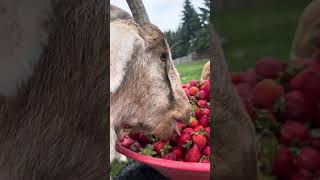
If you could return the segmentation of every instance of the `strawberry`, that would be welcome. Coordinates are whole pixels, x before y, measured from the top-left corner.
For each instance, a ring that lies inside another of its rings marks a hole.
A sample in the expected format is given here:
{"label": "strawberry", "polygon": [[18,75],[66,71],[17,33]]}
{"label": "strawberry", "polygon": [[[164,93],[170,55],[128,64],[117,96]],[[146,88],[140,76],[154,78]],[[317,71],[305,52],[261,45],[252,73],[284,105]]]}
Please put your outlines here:
{"label": "strawberry", "polygon": [[204,148],[207,142],[207,139],[205,135],[207,133],[203,130],[200,130],[200,131],[193,133],[192,139],[193,143],[197,145],[201,151]]}
{"label": "strawberry", "polygon": [[235,85],[239,84],[240,82],[241,84],[241,77],[240,73],[231,73],[230,75],[232,83]]}
{"label": "strawberry", "polygon": [[198,119],[197,121],[195,118],[191,118],[190,123],[191,127],[195,128],[196,127],[199,125]]}
{"label": "strawberry", "polygon": [[200,90],[199,93],[199,99],[202,100],[206,100],[207,98],[207,94],[204,90]]}
{"label": "strawberry", "polygon": [[171,147],[167,141],[159,141],[155,143],[154,144],[154,150],[159,154],[163,155],[168,153],[172,147]]}
{"label": "strawberry", "polygon": [[310,69],[305,69],[305,70],[299,73],[289,81],[288,86],[289,89],[292,90],[302,90],[303,86],[304,83],[307,76],[309,76],[310,72],[311,72]]}
{"label": "strawberry", "polygon": [[320,138],[313,138],[312,140],[311,138],[311,143],[310,143],[312,147],[318,150],[319,152],[320,150]]}
{"label": "strawberry", "polygon": [[210,136],[210,127],[206,127],[205,130],[208,136]]}
{"label": "strawberry", "polygon": [[179,148],[183,148],[183,147],[187,142],[191,140],[192,136],[191,138],[191,133],[182,133],[177,142],[177,144]]}
{"label": "strawberry", "polygon": [[140,151],[141,146],[139,142],[133,142],[135,143],[131,144],[130,149],[131,151],[138,152]]}
{"label": "strawberry", "polygon": [[207,103],[207,101],[205,100],[199,100],[197,104],[199,108],[200,107],[205,107]]}
{"label": "strawberry", "polygon": [[199,91],[199,89],[197,87],[193,86],[189,89],[189,95],[191,96],[195,96]]}
{"label": "strawberry", "polygon": [[[197,107],[195,112],[195,116],[197,119],[201,119],[200,118],[203,114],[203,110],[201,108]],[[207,109],[207,108],[206,107],[206,109]]]}
{"label": "strawberry", "polygon": [[180,159],[182,156],[182,150],[176,147],[174,147],[172,153],[174,153],[175,154],[177,159]]}
{"label": "strawberry", "polygon": [[209,120],[207,116],[205,115],[204,115],[200,118],[199,123],[199,124],[205,126],[203,127],[207,127],[209,124]]}
{"label": "strawberry", "polygon": [[189,149],[185,155],[184,160],[184,161],[189,162],[199,162],[199,161],[201,157],[200,151],[198,146],[195,144],[194,144],[191,149]]}
{"label": "strawberry", "polygon": [[297,163],[298,167],[310,170],[316,170],[320,168],[320,152],[315,149],[311,147],[305,147],[303,148],[302,148],[297,159]]}
{"label": "strawberry", "polygon": [[197,132],[201,130],[204,130],[204,127],[202,125],[198,125],[198,126],[194,128],[194,132]]}
{"label": "strawberry", "polygon": [[135,140],[130,137],[126,135],[120,143],[122,146],[129,149],[132,144],[136,142]]}
{"label": "strawberry", "polygon": [[280,60],[272,58],[265,58],[258,61],[257,62],[255,68],[257,75],[262,77],[266,79],[274,79],[278,78],[281,73],[284,72],[285,68],[285,66]]}
{"label": "strawberry", "polygon": [[200,90],[204,90],[207,94],[207,97],[210,97],[210,82],[208,82],[204,84],[200,87]]}
{"label": "strawberry", "polygon": [[253,86],[255,85],[257,81],[257,77],[256,74],[255,69],[251,68],[252,69],[249,69],[246,71],[240,74],[241,78],[240,77],[241,81],[241,82],[251,84],[249,85]]}
{"label": "strawberry", "polygon": [[191,128],[186,128],[181,132],[186,133],[193,133],[195,131]]}
{"label": "strawberry", "polygon": [[284,145],[300,144],[300,145],[302,144],[309,139],[310,136],[308,131],[306,127],[302,124],[297,122],[291,121],[286,121],[282,126],[280,130],[280,136],[279,138],[281,143],[286,144]]}
{"label": "strawberry", "polygon": [[153,156],[157,154],[158,153],[154,151],[154,146],[150,144],[147,145],[143,148],[141,148],[139,153],[145,155],[149,156]]}
{"label": "strawberry", "polygon": [[207,156],[210,156],[210,146],[206,146],[203,150],[203,154]]}
{"label": "strawberry", "polygon": [[137,141],[142,145],[144,146],[145,145],[149,143],[150,143],[147,137],[141,132],[139,132],[137,137]]}
{"label": "strawberry", "polygon": [[312,69],[305,77],[303,84],[302,92],[311,100],[317,103],[320,102],[320,93],[319,95],[320,87],[320,73],[318,70],[314,69]]}
{"label": "strawberry", "polygon": [[203,116],[204,115],[210,116],[210,109],[208,108],[204,108],[202,112]]}
{"label": "strawberry", "polygon": [[256,84],[253,91],[253,102],[256,107],[263,108],[271,108],[279,97],[283,94],[284,90],[284,88],[279,84],[275,81],[270,79],[265,79]]}
{"label": "strawberry", "polygon": [[177,158],[175,153],[170,153],[166,154],[161,157],[162,159],[173,160],[175,161]]}
{"label": "strawberry", "polygon": [[196,80],[192,80],[189,82],[190,86],[198,86],[199,82]]}
{"label": "strawberry", "polygon": [[237,92],[240,97],[250,99],[252,98],[252,90],[253,90],[250,84],[246,83],[239,83],[241,84],[237,84],[236,87]]}
{"label": "strawberry", "polygon": [[203,156],[201,157],[199,162],[202,163],[210,163],[209,157],[207,156]]}
{"label": "strawberry", "polygon": [[288,147],[281,145],[278,148],[275,159],[274,159],[272,167],[273,171],[274,174],[281,179],[285,179],[291,176],[293,172],[294,168],[295,170],[294,159],[293,155],[291,152]]}
{"label": "strawberry", "polygon": [[291,91],[285,95],[285,106],[284,110],[281,114],[281,117],[287,119],[296,120],[305,122],[309,120],[311,117],[313,111],[312,109],[312,105],[304,95],[301,91],[297,90],[293,90],[295,91]]}

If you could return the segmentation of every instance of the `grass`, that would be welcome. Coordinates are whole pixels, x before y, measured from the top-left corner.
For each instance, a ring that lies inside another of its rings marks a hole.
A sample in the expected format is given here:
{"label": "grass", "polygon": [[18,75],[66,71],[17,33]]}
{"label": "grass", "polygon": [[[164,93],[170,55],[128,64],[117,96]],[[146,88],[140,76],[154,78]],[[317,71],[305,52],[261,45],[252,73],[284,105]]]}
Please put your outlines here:
{"label": "grass", "polygon": [[216,30],[225,39],[225,43],[223,46],[229,68],[229,70],[234,72],[241,71],[254,66],[257,59],[268,56],[271,56],[279,58],[285,61],[289,60],[292,43],[299,18],[302,13],[304,8],[311,1],[309,0],[289,1],[285,0],[276,2],[270,1],[266,4],[253,7],[249,7],[237,9],[226,10],[220,13],[216,13],[214,17],[213,17]]}
{"label": "grass", "polygon": [[182,83],[186,83],[191,80],[200,80],[202,71],[204,64],[209,60],[200,60],[202,61],[198,61],[190,63],[178,65],[176,66],[177,70],[180,74],[180,76]]}

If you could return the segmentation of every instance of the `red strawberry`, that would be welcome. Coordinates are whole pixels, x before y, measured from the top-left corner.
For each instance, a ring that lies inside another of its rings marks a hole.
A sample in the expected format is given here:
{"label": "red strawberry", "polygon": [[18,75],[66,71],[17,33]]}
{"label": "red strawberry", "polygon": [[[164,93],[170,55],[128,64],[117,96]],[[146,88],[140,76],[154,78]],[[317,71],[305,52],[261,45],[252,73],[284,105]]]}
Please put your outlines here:
{"label": "red strawberry", "polygon": [[199,91],[199,89],[197,87],[193,86],[189,89],[189,95],[191,96],[195,96]]}
{"label": "red strawberry", "polygon": [[203,84],[200,88],[200,90],[204,90],[207,94],[208,97],[210,97],[210,82]]}
{"label": "red strawberry", "polygon": [[204,125],[202,126],[207,127],[209,124],[209,120],[207,116],[205,115],[204,115],[200,118],[199,123],[199,124]]}
{"label": "red strawberry", "polygon": [[204,148],[207,142],[207,139],[203,132],[205,131],[200,131],[198,132],[193,134],[192,139],[193,143],[197,145],[201,151]]}
{"label": "red strawberry", "polygon": [[198,106],[195,112],[195,116],[197,119],[201,119],[200,118],[203,114],[203,110],[200,108]]}
{"label": "red strawberry", "polygon": [[310,170],[316,170],[320,168],[320,152],[315,149],[311,147],[303,147],[305,148],[301,149],[300,153],[297,159],[297,163],[298,167]]}
{"label": "red strawberry", "polygon": [[203,112],[203,116],[204,115],[210,116],[210,109],[208,108],[204,108],[202,114]]}
{"label": "red strawberry", "polygon": [[173,160],[175,161],[177,158],[175,153],[170,153],[166,154],[161,157],[162,159]]}
{"label": "red strawberry", "polygon": [[208,135],[209,137],[210,135],[210,127],[206,127],[205,130]]}
{"label": "red strawberry", "polygon": [[319,127],[320,125],[320,103],[318,103],[315,108],[316,108],[315,111],[315,112],[314,115],[315,113],[315,118],[312,119],[315,125]]}
{"label": "red strawberry", "polygon": [[249,69],[246,71],[240,74],[241,78],[241,82],[251,84],[249,85],[254,86],[256,84],[257,80],[257,78],[255,70],[252,68],[250,69]]}
{"label": "red strawberry", "polygon": [[286,146],[280,145],[278,148],[276,156],[274,161],[273,162],[273,173],[280,179],[285,179],[291,176],[294,171],[295,168],[294,163],[294,159],[293,155],[290,151]]}
{"label": "red strawberry", "polygon": [[257,62],[255,68],[257,75],[258,75],[266,79],[273,79],[278,78],[281,73],[285,70],[285,66],[280,60],[272,58],[265,58],[258,61]]}
{"label": "red strawberry", "polygon": [[305,83],[305,78],[307,77],[310,72],[310,69],[307,69],[303,71],[298,74],[289,81],[288,88],[291,90],[301,90],[303,87],[304,81]]}
{"label": "red strawberry", "polygon": [[196,86],[200,83],[196,80],[192,80],[188,83],[190,83],[190,86]]}
{"label": "red strawberry", "polygon": [[275,81],[270,79],[265,79],[256,84],[255,88],[254,86],[253,95],[253,101],[254,105],[260,108],[271,108],[279,97],[283,94],[284,90],[284,88],[279,84]]}
{"label": "red strawberry", "polygon": [[[317,169],[314,174],[314,176],[315,180],[317,180],[320,179],[320,169]],[[318,178],[319,179],[317,179],[317,178]]]}
{"label": "red strawberry", "polygon": [[207,156],[202,156],[200,160],[200,163],[210,163],[209,157]]}
{"label": "red strawberry", "polygon": [[202,100],[206,100],[207,98],[207,94],[204,90],[200,90],[199,93],[199,99]]}
{"label": "red strawberry", "polygon": [[252,97],[252,88],[250,84],[246,83],[241,83],[237,85],[236,84],[236,89],[239,96],[243,98],[251,99]]}
{"label": "red strawberry", "polygon": [[304,169],[300,169],[300,170],[292,175],[289,179],[290,180],[312,180],[313,175],[312,174],[310,171]]}
{"label": "red strawberry", "polygon": [[296,143],[301,144],[308,140],[309,136],[310,136],[308,131],[306,127],[302,124],[297,122],[291,121],[286,121],[282,126],[280,130],[280,142],[287,145],[296,144]]}
{"label": "red strawberry", "polygon": [[129,149],[132,144],[136,142],[135,140],[134,140],[130,137],[126,135],[123,139],[120,144],[124,147]]}
{"label": "red strawberry", "polygon": [[145,145],[149,143],[149,141],[147,137],[141,132],[139,132],[137,137],[137,141],[144,146]]}
{"label": "red strawberry", "polygon": [[186,133],[193,133],[195,131],[191,128],[186,128],[181,132]]}
{"label": "red strawberry", "polygon": [[320,88],[320,72],[316,69],[312,69],[305,77],[303,85],[302,92],[311,100],[316,103],[320,102],[320,92],[319,94]]}
{"label": "red strawberry", "polygon": [[194,132],[197,132],[201,130],[204,130],[204,127],[202,125],[198,125],[198,126],[194,128]]}
{"label": "red strawberry", "polygon": [[195,144],[194,144],[191,149],[189,149],[185,155],[184,160],[184,161],[189,162],[199,162],[199,161],[201,157],[200,151],[198,146]]}
{"label": "red strawberry", "polygon": [[154,150],[159,154],[163,155],[169,152],[171,148],[171,147],[167,141],[159,141],[155,143],[154,144]]}
{"label": "red strawberry", "polygon": [[320,138],[313,138],[311,141],[311,146],[319,151],[320,151]]}
{"label": "red strawberry", "polygon": [[284,112],[281,113],[281,117],[282,117],[286,119],[296,120],[305,122],[308,121],[311,117],[313,111],[312,109],[312,105],[308,100],[303,94],[301,91],[297,90],[293,91],[291,91],[285,95],[285,105]]}
{"label": "red strawberry", "polygon": [[177,144],[179,148],[183,148],[183,147],[187,142],[188,141],[192,140],[191,139],[191,133],[182,133],[177,142]]}
{"label": "red strawberry", "polygon": [[203,150],[203,154],[207,156],[210,156],[210,146],[206,146]]}
{"label": "red strawberry", "polygon": [[191,127],[193,127],[194,128],[198,126],[199,124],[198,120],[197,120],[193,118],[192,117],[190,123]]}
{"label": "red strawberry", "polygon": [[176,147],[174,147],[172,153],[174,153],[175,154],[177,159],[180,159],[182,156],[182,150]]}
{"label": "red strawberry", "polygon": [[197,104],[199,107],[205,107],[207,103],[207,101],[205,100],[199,100]]}
{"label": "red strawberry", "polygon": [[241,75],[238,73],[231,73],[231,80],[234,85],[241,83]]}

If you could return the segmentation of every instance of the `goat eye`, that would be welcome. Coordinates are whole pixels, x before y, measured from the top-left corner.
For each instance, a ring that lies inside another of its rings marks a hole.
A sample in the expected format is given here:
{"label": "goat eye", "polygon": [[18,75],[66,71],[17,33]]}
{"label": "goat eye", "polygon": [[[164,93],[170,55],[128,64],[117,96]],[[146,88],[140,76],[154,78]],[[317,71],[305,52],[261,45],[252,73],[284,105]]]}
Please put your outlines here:
{"label": "goat eye", "polygon": [[162,59],[160,60],[165,62],[166,61],[168,57],[168,53],[166,52],[162,52],[164,53],[161,53],[160,59]]}

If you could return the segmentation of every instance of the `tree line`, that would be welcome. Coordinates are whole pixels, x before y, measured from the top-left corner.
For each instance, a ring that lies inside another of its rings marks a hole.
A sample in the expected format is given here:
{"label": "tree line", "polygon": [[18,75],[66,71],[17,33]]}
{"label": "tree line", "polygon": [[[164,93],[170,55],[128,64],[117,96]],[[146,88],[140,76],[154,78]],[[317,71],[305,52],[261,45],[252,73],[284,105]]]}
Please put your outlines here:
{"label": "tree line", "polygon": [[196,52],[200,54],[206,53],[209,47],[209,29],[208,27],[210,15],[210,0],[203,0],[203,7],[200,7],[200,12],[198,13],[193,6],[189,0],[185,0],[183,8],[183,13],[181,23],[176,31],[171,31],[171,30],[164,32],[167,38],[169,44],[171,48],[172,57],[175,58],[185,56],[191,52]]}

